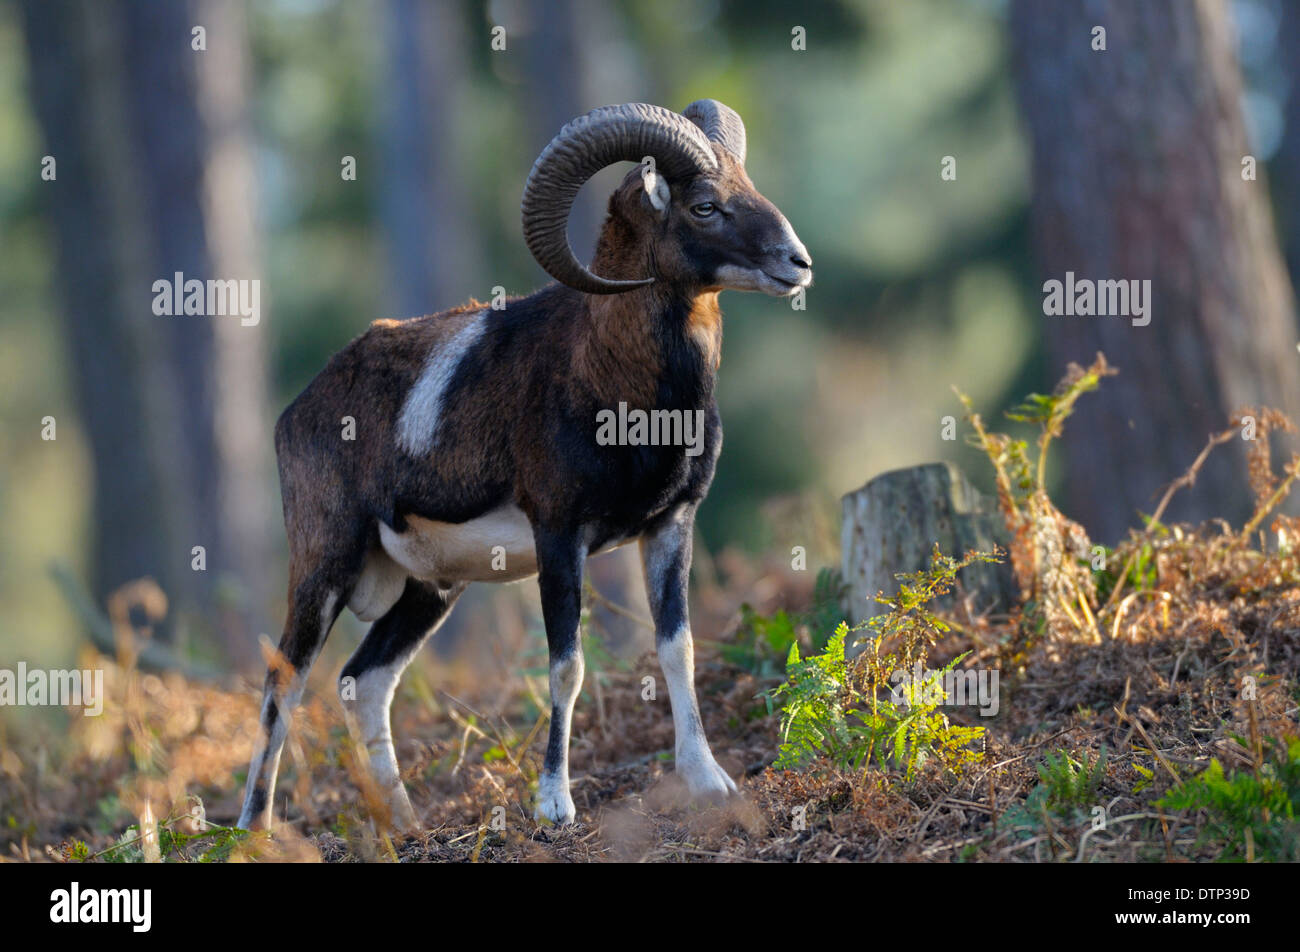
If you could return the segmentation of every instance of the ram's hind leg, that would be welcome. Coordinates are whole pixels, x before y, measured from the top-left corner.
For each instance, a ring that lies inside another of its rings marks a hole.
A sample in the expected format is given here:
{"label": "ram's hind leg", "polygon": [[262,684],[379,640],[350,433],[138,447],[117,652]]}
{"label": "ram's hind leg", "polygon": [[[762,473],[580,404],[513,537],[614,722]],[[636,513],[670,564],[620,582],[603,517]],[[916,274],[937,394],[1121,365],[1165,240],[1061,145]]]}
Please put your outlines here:
{"label": "ram's hind leg", "polygon": [[355,575],[342,565],[316,567],[306,578],[292,572],[288,615],[276,657],[269,666],[265,683],[258,736],[249,770],[243,806],[237,825],[245,829],[268,829],[271,825],[273,797],[279,761],[292,713],[301,699],[307,676],[332,626],[346,603]]}
{"label": "ram's hind leg", "polygon": [[342,672],[339,688],[350,729],[368,751],[371,774],[385,800],[393,827],[399,830],[412,830],[418,825],[401,779],[391,734],[390,707],[400,676],[425,641],[447,616],[453,604],[465,587],[465,583],[456,583],[449,589],[441,589],[432,584],[409,578],[399,600],[390,610],[375,622]]}

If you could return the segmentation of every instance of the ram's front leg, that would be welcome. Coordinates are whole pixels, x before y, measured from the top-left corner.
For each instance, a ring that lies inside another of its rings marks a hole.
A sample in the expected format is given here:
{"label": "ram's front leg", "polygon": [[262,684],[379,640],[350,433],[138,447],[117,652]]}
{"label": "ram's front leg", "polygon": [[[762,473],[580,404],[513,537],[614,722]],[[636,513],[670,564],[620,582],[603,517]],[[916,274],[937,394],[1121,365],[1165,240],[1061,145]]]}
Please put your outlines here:
{"label": "ram's front leg", "polygon": [[573,822],[576,810],[570,793],[568,762],[571,719],[575,702],[582,685],[584,666],[579,631],[585,551],[578,532],[537,527],[534,532],[539,571],[539,585],[549,652],[549,679],[552,707],[548,743],[538,787],[536,815],[562,825]]}
{"label": "ram's front leg", "polygon": [[642,535],[640,542],[648,598],[655,624],[657,653],[669,692],[675,729],[676,768],[694,797],[720,798],[736,790],[736,785],[714,759],[704,732],[695,691],[693,644],[689,623],[687,595],[689,571],[691,562],[694,506],[682,506],[664,516],[654,528]]}

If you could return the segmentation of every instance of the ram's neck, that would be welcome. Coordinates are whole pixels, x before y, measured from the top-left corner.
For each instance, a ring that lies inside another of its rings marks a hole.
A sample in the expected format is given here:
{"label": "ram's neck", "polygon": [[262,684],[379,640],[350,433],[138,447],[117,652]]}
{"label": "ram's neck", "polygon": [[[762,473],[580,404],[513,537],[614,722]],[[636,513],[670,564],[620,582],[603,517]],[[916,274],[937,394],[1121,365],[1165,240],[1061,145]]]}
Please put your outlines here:
{"label": "ram's neck", "polygon": [[711,398],[721,347],[721,316],[715,291],[690,294],[657,284],[618,295],[586,296],[575,353],[575,376],[607,407],[625,400],[631,407],[652,408],[665,405],[701,405]]}

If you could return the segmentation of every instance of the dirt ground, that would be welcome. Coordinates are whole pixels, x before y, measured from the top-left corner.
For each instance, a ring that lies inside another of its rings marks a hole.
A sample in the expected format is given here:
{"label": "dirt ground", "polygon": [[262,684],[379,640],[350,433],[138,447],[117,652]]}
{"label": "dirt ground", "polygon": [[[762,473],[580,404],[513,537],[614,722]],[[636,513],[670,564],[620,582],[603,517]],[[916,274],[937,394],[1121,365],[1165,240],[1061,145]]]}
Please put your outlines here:
{"label": "dirt ground", "polygon": [[[808,574],[733,559],[728,583],[696,597],[697,680],[707,731],[720,762],[740,783],[741,795],[720,807],[689,804],[672,772],[672,721],[653,654],[623,662],[589,649],[588,675],[574,721],[571,770],[579,823],[563,830],[533,822],[531,800],[545,737],[544,641],[537,630],[493,646],[489,665],[448,667],[423,656],[403,681],[392,713],[398,755],[423,833],[398,840],[385,835],[368,807],[363,774],[331,685],[338,669],[319,664],[285,750],[275,808],[282,824],[274,837],[236,838],[220,830],[237,816],[259,697],[253,684],[218,685],[145,671],[86,649],[83,666],[104,666],[110,700],[102,717],[68,716],[64,726],[6,733],[0,757],[0,851],[9,860],[139,859],[137,818],[150,814],[175,835],[162,843],[169,860],[272,859],[315,861],[933,861],[1196,861],[1216,858],[1222,850],[1197,812],[1169,813],[1154,805],[1160,794],[1217,758],[1227,769],[1255,764],[1251,738],[1298,734],[1296,688],[1300,658],[1300,590],[1283,581],[1288,569],[1231,545],[1220,528],[1172,532],[1155,543],[1156,584],[1128,601],[1112,626],[1023,641],[1019,618],[957,618],[935,661],[971,651],[963,666],[1001,668],[1001,704],[996,718],[952,708],[953,721],[985,726],[983,759],[960,776],[926,768],[909,784],[894,769],[774,771],[780,722],[759,696],[779,682],[781,665],[724,661],[719,646],[735,643],[743,601],[760,613],[807,610],[813,593]],[[1094,830],[1093,809],[1035,814],[1031,797],[1047,754],[1064,751],[1080,763],[1094,763],[1104,746],[1107,758],[1095,801],[1105,808],[1106,826]],[[659,679],[656,700],[644,700],[646,677]],[[201,800],[210,828],[187,818]],[[1256,698],[1242,699],[1245,676],[1256,678]]]}

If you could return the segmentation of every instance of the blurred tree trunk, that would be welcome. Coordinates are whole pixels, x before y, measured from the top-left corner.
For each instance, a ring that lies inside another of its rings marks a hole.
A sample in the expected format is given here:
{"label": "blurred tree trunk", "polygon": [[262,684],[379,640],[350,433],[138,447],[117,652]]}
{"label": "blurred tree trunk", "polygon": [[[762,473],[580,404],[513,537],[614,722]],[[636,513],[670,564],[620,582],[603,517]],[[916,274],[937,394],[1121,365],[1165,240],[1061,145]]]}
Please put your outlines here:
{"label": "blurred tree trunk", "polygon": [[[273,533],[279,533],[280,515],[275,493],[276,479],[267,377],[266,316],[271,312],[264,284],[259,297],[260,318],[254,325],[229,317],[214,318],[213,368],[219,385],[214,389],[212,432],[219,462],[217,510],[224,557],[213,580],[220,585],[229,582],[234,590],[218,592],[218,621],[230,654],[240,662],[256,660],[256,632],[275,632],[283,601],[272,587],[274,556]],[[261,281],[261,232],[254,214],[258,204],[254,141],[248,113],[249,92],[252,82],[245,7],[227,0],[200,0],[196,10],[208,33],[207,51],[197,56],[198,104],[206,135],[203,199],[207,238],[216,276]]]}
{"label": "blurred tree trunk", "polygon": [[1300,3],[1283,3],[1278,42],[1279,58],[1289,80],[1289,89],[1284,112],[1284,133],[1275,162],[1278,173],[1272,181],[1281,217],[1281,232],[1283,236],[1290,277],[1293,287],[1300,286]]}
{"label": "blurred tree trunk", "polygon": [[[626,23],[617,7],[592,0],[553,0],[544,7],[531,8],[527,33],[517,42],[526,80],[528,138],[540,149],[569,121],[599,106],[626,101],[659,102],[656,93],[641,64],[636,45],[629,41]],[[581,190],[574,204],[568,227],[571,244],[582,260],[589,260],[605,216],[610,188],[602,188],[599,183],[619,183],[627,168],[599,176],[593,186]]]}
{"label": "blurred tree trunk", "polygon": [[[581,11],[578,0],[555,0],[542,16],[534,12],[530,32],[519,45],[527,78],[526,92],[529,99],[529,140],[538,143],[538,151],[570,120],[612,100],[595,101],[590,59],[591,50],[582,43]],[[589,260],[603,221],[606,205],[605,196],[597,196],[591,187],[580,192],[572,208],[568,228],[571,243],[581,260]]]}
{"label": "blurred tree trunk", "polygon": [[473,296],[486,299],[495,280],[483,287],[482,244],[476,219],[467,201],[456,131],[473,119],[461,113],[466,73],[466,39],[461,7],[454,4],[430,4],[417,0],[387,0],[383,9],[385,80],[378,85],[382,174],[378,182],[380,212],[383,223],[392,280],[391,316],[400,318],[436,312]]}
{"label": "blurred tree trunk", "polygon": [[[1226,4],[1220,0],[1050,2],[1015,0],[1010,17],[1018,84],[1033,149],[1033,215],[1037,250],[1045,278],[1151,279],[1151,324],[1140,328],[1119,317],[1043,317],[1054,374],[1070,360],[1086,363],[1101,349],[1122,372],[1081,404],[1064,440],[1066,513],[1082,522],[1094,537],[1112,542],[1136,521],[1135,511],[1151,512],[1159,488],[1181,474],[1231,412],[1245,405],[1271,405],[1292,413],[1300,411],[1300,370],[1293,294],[1275,239],[1265,182],[1242,179],[1242,158],[1249,153],[1240,105],[1241,85]],[[1220,515],[1239,522],[1251,509],[1240,446],[1213,454],[1192,491],[1178,496],[1169,518],[1196,519]],[[1094,26],[1106,27],[1107,51],[1092,50]]]}
{"label": "blurred tree trunk", "polygon": [[[152,575],[172,602],[169,633],[191,629],[218,637],[221,647],[238,659],[252,650],[242,627],[218,623],[217,580],[233,569],[223,496],[228,460],[216,426],[223,395],[248,381],[218,378],[217,323],[239,317],[169,317],[153,315],[153,282],[183,271],[186,279],[214,277],[205,216],[204,130],[196,104],[196,58],[209,54],[191,50],[191,29],[198,21],[187,4],[26,1],[22,5],[34,103],[49,153],[59,162],[57,180],[47,184],[58,257],[57,281],[63,301],[79,406],[94,469],[94,523],[90,568],[92,589],[99,600],[128,580]],[[191,570],[192,548],[205,547],[207,572]],[[242,565],[238,570],[249,579],[266,571],[264,565]],[[252,200],[243,195],[223,197],[227,203]]]}

